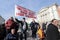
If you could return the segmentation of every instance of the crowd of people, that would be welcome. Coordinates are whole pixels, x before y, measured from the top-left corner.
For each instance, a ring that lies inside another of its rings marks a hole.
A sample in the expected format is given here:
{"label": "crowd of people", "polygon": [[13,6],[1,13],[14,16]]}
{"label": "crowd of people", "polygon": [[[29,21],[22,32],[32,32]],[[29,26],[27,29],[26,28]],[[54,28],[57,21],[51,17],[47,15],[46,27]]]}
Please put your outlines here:
{"label": "crowd of people", "polygon": [[[20,40],[18,39],[23,40],[23,39],[27,40],[27,31],[29,27],[27,21],[26,23],[26,19],[24,17],[22,20],[18,20],[16,17],[15,19],[13,17],[9,18],[6,22],[5,20],[5,23],[0,26],[0,33],[1,37],[0,35],[0,40]],[[40,24],[34,21],[36,20],[33,20],[30,24],[30,25],[32,32],[32,37],[35,38],[36,38],[36,33],[39,25]],[[17,31],[21,30],[20,31],[20,32]]]}
{"label": "crowd of people", "polygon": [[[33,19],[33,21],[30,23],[28,27],[28,23],[26,22],[26,19],[24,18],[22,20],[19,20],[17,18],[13,18],[13,17],[9,18],[7,21],[5,21],[5,23],[0,25],[0,40],[23,40],[23,39],[27,40],[27,38],[28,36],[27,36],[27,30],[28,30],[28,28],[30,27],[32,32],[31,33],[32,33],[32,36],[31,36],[34,39],[34,38],[37,38],[37,35],[38,35],[39,39],[36,40],[59,40],[60,34],[59,34],[58,27],[59,27],[59,24],[58,25],[59,21],[55,19],[54,19],[47,25],[47,23],[45,24],[44,23],[42,24],[42,29],[39,23],[38,23]],[[19,30],[20,30],[20,31]],[[19,32],[18,31],[19,31]]]}

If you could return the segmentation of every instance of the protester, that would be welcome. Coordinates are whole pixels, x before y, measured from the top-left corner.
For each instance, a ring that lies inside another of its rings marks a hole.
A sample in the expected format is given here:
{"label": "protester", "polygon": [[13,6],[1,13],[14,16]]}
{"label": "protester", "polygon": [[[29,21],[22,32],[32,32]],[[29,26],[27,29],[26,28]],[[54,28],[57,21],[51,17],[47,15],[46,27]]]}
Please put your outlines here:
{"label": "protester", "polygon": [[22,34],[23,35],[24,35],[25,40],[27,40],[27,36],[26,32],[27,34],[28,25],[24,17],[22,21],[19,21],[19,20],[15,18],[18,23],[21,23],[21,31],[22,33],[20,39],[23,40]]}
{"label": "protester", "polygon": [[46,23],[42,23],[42,29],[44,33],[45,37],[46,35],[46,29],[47,21]]}
{"label": "protester", "polygon": [[14,21],[12,16],[11,18],[6,21],[5,24],[7,34],[10,33],[11,27]]}
{"label": "protester", "polygon": [[55,19],[54,18],[48,26],[46,33],[46,39],[49,40],[58,40],[59,39],[59,35],[58,26],[57,27],[58,23],[58,20]]}
{"label": "protester", "polygon": [[18,40],[18,34],[15,34],[15,29],[11,29],[11,33],[10,33],[6,36],[6,40]]}
{"label": "protester", "polygon": [[42,23],[42,27],[43,31],[46,30],[46,23]]}
{"label": "protester", "polygon": [[32,32],[32,37],[35,38],[36,38],[36,34],[38,27],[39,23],[35,22],[34,18],[33,20],[30,24],[30,25]]}
{"label": "protester", "polygon": [[16,33],[18,29],[18,25],[14,20],[12,16],[11,18],[6,21],[5,25],[7,34],[10,33],[11,29],[14,28],[16,29]]}
{"label": "protester", "polygon": [[42,28],[39,28],[37,32],[37,33],[39,40],[44,40],[45,38],[44,32],[43,32]]}

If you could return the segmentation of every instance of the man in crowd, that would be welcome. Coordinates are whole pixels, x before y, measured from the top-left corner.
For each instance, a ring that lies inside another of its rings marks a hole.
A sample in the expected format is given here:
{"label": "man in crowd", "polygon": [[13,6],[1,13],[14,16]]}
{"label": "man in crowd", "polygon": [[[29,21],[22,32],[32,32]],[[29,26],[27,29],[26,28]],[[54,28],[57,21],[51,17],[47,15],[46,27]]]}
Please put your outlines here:
{"label": "man in crowd", "polygon": [[6,36],[6,40],[18,40],[18,35],[14,33],[16,32],[15,29],[11,29],[11,33],[10,33]]}
{"label": "man in crowd", "polygon": [[46,39],[49,40],[58,40],[59,39],[59,35],[58,26],[58,20],[55,19],[54,18],[48,26],[46,33]]}
{"label": "man in crowd", "polygon": [[23,36],[22,35],[24,35],[25,40],[27,40],[27,36],[26,32],[27,34],[28,25],[24,17],[22,21],[19,21],[19,20],[15,18],[15,20],[19,23],[21,23],[21,30],[22,34],[21,33],[20,39],[23,40]]}
{"label": "man in crowd", "polygon": [[33,20],[30,24],[30,25],[32,32],[32,37],[35,38],[36,38],[36,34],[38,27],[39,23],[35,22],[34,18]]}
{"label": "man in crowd", "polygon": [[7,34],[11,32],[10,31],[11,26],[13,23],[14,21],[12,16],[11,18],[10,18],[5,22],[5,26],[6,28]]}
{"label": "man in crowd", "polygon": [[45,30],[46,30],[46,23],[42,23],[42,29]]}
{"label": "man in crowd", "polygon": [[14,20],[12,16],[11,18],[6,21],[5,24],[7,34],[10,33],[11,29],[14,28],[16,29],[16,33],[18,29],[18,25]]}

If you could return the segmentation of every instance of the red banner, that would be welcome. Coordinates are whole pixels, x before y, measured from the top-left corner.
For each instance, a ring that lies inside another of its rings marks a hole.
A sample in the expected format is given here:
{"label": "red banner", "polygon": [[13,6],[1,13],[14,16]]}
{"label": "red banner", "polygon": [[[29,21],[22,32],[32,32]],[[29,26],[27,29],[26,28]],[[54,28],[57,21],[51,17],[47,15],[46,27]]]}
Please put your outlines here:
{"label": "red banner", "polygon": [[36,18],[35,14],[36,13],[30,10],[25,8],[18,5],[16,5],[15,8],[15,16],[24,16],[30,18]]}

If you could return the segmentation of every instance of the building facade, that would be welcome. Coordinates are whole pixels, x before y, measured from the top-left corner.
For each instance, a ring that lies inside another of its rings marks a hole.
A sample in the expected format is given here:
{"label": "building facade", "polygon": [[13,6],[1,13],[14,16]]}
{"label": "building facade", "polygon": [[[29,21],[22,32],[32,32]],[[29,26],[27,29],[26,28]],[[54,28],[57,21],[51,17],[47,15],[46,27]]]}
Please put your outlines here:
{"label": "building facade", "polygon": [[0,16],[0,24],[3,24],[5,21],[5,19]]}
{"label": "building facade", "polygon": [[59,7],[58,9],[59,6],[55,4],[53,5],[52,5],[48,7],[41,9],[38,13],[37,17],[40,23],[45,23],[51,21],[52,19],[56,19],[60,20],[60,14],[59,16],[60,12],[60,11],[58,12]]}

